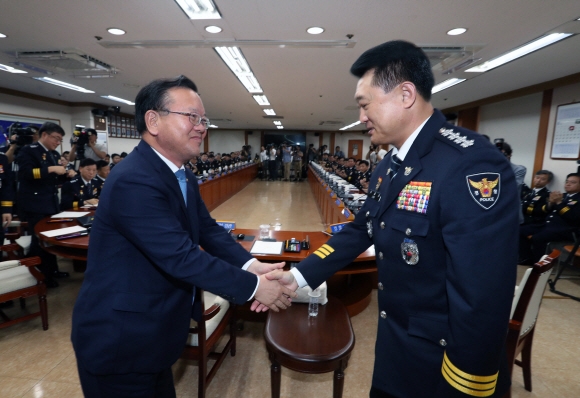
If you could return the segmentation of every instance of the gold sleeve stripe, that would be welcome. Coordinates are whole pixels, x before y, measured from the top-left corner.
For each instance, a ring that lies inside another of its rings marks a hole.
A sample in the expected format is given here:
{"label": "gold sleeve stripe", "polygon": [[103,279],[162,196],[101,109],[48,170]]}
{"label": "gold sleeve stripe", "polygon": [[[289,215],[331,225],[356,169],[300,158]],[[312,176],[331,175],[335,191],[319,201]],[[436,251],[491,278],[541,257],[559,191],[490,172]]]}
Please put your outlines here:
{"label": "gold sleeve stripe", "polygon": [[40,179],[41,177],[41,173],[40,168],[35,168],[31,171],[33,171],[33,178],[36,179]]}
{"label": "gold sleeve stripe", "polygon": [[78,209],[79,207],[79,203],[78,201],[74,201],[73,204],[73,209]]}
{"label": "gold sleeve stripe", "polygon": [[527,214],[530,214],[531,215],[533,211],[534,207],[533,206],[529,206],[527,209]]}
{"label": "gold sleeve stripe", "polygon": [[500,372],[496,372],[496,374],[489,376],[482,376],[472,375],[462,371],[459,369],[450,361],[445,352],[444,357],[444,363],[446,363],[452,371],[461,377],[468,380],[474,381],[480,383],[484,383],[493,382],[497,380],[498,374]]}
{"label": "gold sleeve stripe", "polygon": [[1,201],[0,204],[1,207],[11,207],[13,206],[13,202],[11,201]]}
{"label": "gold sleeve stripe", "polygon": [[547,209],[545,204],[542,208],[542,211],[547,212]]}
{"label": "gold sleeve stripe", "polygon": [[571,209],[567,206],[563,208],[562,208],[559,213],[561,215],[562,215]]}
{"label": "gold sleeve stripe", "polygon": [[444,377],[451,386],[464,393],[472,396],[481,397],[487,397],[493,395],[495,391],[495,386],[490,390],[482,391],[470,389],[454,381],[448,374],[445,369],[445,363],[442,368],[442,372]]}
{"label": "gold sleeve stripe", "polygon": [[315,254],[321,258],[322,259],[324,259],[326,256],[327,255],[320,253],[318,250],[313,253]]}
{"label": "gold sleeve stripe", "polygon": [[334,252],[334,249],[327,244],[325,244],[320,247],[323,248],[324,248],[331,253]]}
{"label": "gold sleeve stripe", "polygon": [[496,387],[498,372],[494,375],[490,376],[478,376],[469,374],[460,370],[451,363],[445,352],[442,368],[442,374],[449,384],[458,390],[472,396],[485,397],[493,395]]}
{"label": "gold sleeve stripe", "polygon": [[317,251],[319,251],[327,256],[331,253],[326,249],[324,247],[320,247]]}

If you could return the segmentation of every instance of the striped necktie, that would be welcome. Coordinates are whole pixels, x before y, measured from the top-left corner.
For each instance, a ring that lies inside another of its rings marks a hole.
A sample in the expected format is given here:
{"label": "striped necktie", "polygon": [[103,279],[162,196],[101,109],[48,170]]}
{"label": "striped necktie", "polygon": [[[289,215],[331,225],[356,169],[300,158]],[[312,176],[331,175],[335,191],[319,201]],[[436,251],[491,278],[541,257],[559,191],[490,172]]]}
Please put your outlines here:
{"label": "striped necktie", "polygon": [[391,162],[389,171],[390,173],[390,177],[392,180],[397,173],[401,165],[402,161],[398,158],[396,154],[393,154],[391,158]]}

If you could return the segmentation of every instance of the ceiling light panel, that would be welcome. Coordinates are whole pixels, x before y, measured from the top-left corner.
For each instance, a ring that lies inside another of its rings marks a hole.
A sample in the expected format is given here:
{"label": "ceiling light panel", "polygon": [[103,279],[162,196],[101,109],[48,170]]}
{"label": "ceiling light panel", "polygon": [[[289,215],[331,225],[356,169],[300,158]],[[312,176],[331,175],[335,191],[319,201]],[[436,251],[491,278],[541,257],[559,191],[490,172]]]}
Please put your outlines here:
{"label": "ceiling light panel", "polygon": [[253,74],[250,67],[238,47],[214,47],[215,50],[230,69],[250,93],[263,93],[259,83]]}
{"label": "ceiling light panel", "polygon": [[2,64],[0,64],[0,71],[3,71],[11,73],[28,73],[28,72],[14,68],[10,66]]}
{"label": "ceiling light panel", "polygon": [[273,121],[274,124],[278,126],[283,124],[280,122],[282,121],[275,120],[277,121]]}
{"label": "ceiling light panel", "polygon": [[5,38],[8,37],[4,34],[0,33],[0,38]]}
{"label": "ceiling light panel", "polygon": [[466,32],[468,30],[465,28],[456,28],[449,30],[447,33],[447,35],[455,36],[456,35],[460,35]]}
{"label": "ceiling light panel", "polygon": [[362,123],[360,121],[356,121],[358,122],[355,122],[351,124],[339,129],[340,130],[346,130],[353,127],[358,125]]}
{"label": "ceiling light panel", "polygon": [[205,29],[208,33],[212,33],[214,34],[222,32],[222,28],[221,28],[217,26],[206,26]]}
{"label": "ceiling light panel", "polygon": [[175,0],[175,1],[185,13],[189,19],[222,19],[217,8],[212,0]]}
{"label": "ceiling light panel", "polygon": [[54,79],[47,77],[34,77],[33,79],[41,81],[47,83],[55,85],[72,90],[81,92],[86,93],[94,93],[94,91],[89,90],[79,86],[74,85]]}
{"label": "ceiling light panel", "polygon": [[117,35],[122,35],[126,34],[126,31],[122,29],[116,28],[108,28],[107,30],[110,34]]}
{"label": "ceiling light panel", "polygon": [[119,102],[124,103],[130,105],[135,105],[135,103],[131,101],[127,100],[117,97],[109,95],[105,96],[100,96],[103,98],[108,99]]}
{"label": "ceiling light panel", "polygon": [[466,70],[466,72],[485,72],[495,68],[516,59],[550,45],[573,35],[570,33],[553,33],[535,40],[523,46],[477,66]]}
{"label": "ceiling light panel", "polygon": [[265,106],[269,106],[270,104],[266,96],[264,95],[253,95],[253,97],[259,105]]}
{"label": "ceiling light panel", "polygon": [[276,115],[275,111],[272,109],[265,109],[263,110],[266,114],[267,115],[272,116]]}
{"label": "ceiling light panel", "polygon": [[279,129],[283,129],[285,127],[281,126],[275,126]]}
{"label": "ceiling light panel", "polygon": [[466,80],[466,79],[451,78],[451,79],[446,80],[436,85],[432,88],[432,94],[434,94],[441,91],[460,83]]}
{"label": "ceiling light panel", "polygon": [[325,30],[324,28],[320,27],[311,27],[306,30],[309,34],[315,35],[323,33]]}

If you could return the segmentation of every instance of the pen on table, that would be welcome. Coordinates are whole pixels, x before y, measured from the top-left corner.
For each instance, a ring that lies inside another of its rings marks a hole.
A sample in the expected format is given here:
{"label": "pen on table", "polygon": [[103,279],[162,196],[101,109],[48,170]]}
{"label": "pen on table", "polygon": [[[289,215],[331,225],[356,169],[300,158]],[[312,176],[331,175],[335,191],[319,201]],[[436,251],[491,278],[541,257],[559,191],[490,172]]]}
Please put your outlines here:
{"label": "pen on table", "polygon": [[334,236],[332,234],[325,231],[320,231],[323,233],[329,236]]}
{"label": "pen on table", "polygon": [[88,232],[86,230],[85,232],[81,232],[64,235],[56,236],[55,238],[58,240],[66,239],[76,237],[84,236],[88,235]]}
{"label": "pen on table", "polygon": [[71,218],[64,218],[60,219],[52,219],[46,222],[50,223],[65,222],[69,222],[75,220]]}

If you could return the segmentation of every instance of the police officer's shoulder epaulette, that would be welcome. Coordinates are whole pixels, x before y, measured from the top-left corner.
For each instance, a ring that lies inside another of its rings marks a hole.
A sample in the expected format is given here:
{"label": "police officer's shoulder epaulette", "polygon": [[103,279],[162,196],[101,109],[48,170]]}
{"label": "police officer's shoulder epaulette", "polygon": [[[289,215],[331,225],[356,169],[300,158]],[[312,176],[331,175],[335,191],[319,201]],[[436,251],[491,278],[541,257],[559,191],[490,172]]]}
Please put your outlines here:
{"label": "police officer's shoulder epaulette", "polygon": [[[469,137],[465,132],[455,128],[451,126],[444,126],[439,129],[437,135],[441,140],[459,148],[468,148],[474,145],[475,141],[474,137]],[[476,132],[472,134],[477,134]]]}
{"label": "police officer's shoulder epaulette", "polygon": [[77,178],[70,180],[70,183],[75,183],[80,180]]}

